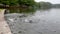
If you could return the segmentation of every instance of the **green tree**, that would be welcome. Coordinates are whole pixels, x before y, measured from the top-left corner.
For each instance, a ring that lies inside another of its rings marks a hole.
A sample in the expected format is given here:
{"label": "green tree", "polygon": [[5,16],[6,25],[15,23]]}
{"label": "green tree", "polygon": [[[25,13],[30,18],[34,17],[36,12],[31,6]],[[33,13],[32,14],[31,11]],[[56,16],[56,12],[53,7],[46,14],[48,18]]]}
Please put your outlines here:
{"label": "green tree", "polygon": [[36,3],[35,2],[34,0],[20,0],[18,1],[20,5],[23,5],[32,6]]}
{"label": "green tree", "polygon": [[48,8],[52,8],[51,7],[52,4],[49,2],[39,2],[40,6],[40,8],[44,8],[44,9]]}
{"label": "green tree", "polygon": [[1,5],[2,4],[9,5],[17,5],[18,4],[18,0],[0,0]]}
{"label": "green tree", "polygon": [[18,1],[19,0],[8,0],[10,4],[9,5],[11,6],[19,4]]}
{"label": "green tree", "polygon": [[1,5],[2,4],[9,5],[9,1],[7,0],[0,0]]}

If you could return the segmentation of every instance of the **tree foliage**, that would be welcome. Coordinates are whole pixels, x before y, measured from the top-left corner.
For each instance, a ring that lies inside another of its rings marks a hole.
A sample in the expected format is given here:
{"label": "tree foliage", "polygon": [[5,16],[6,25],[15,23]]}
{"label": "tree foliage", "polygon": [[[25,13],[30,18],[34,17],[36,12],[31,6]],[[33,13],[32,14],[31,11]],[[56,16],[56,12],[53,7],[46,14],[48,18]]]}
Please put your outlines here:
{"label": "tree foliage", "polygon": [[3,4],[7,5],[8,4],[9,6],[9,1],[7,0],[0,0],[0,3]]}
{"label": "tree foliage", "polygon": [[0,3],[7,5],[18,5],[16,4],[25,5],[30,6],[34,4],[35,3],[34,0],[0,0]]}
{"label": "tree foliage", "polygon": [[19,4],[22,5],[24,5],[31,6],[35,4],[34,0],[19,0]]}
{"label": "tree foliage", "polygon": [[49,2],[39,2],[40,8],[50,8],[52,4]]}
{"label": "tree foliage", "polygon": [[0,3],[6,5],[13,6],[17,6],[17,5],[26,7],[26,6],[30,7],[29,6],[41,8],[50,8],[51,7],[51,3],[47,2],[40,2],[38,3],[33,0],[0,0]]}

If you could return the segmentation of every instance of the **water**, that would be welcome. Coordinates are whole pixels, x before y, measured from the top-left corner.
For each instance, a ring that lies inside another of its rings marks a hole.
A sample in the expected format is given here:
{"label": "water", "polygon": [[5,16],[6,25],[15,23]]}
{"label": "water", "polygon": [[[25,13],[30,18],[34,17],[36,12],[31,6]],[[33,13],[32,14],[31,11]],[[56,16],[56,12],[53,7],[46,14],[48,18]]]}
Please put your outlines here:
{"label": "water", "polygon": [[[17,14],[8,15],[10,14],[5,15],[6,17],[7,23],[8,23],[13,34],[60,34],[60,9],[54,8],[47,10],[35,10],[37,11],[33,13],[35,14],[31,14],[25,17],[21,17],[23,18],[19,17],[21,15],[15,15]],[[12,21],[11,22],[11,20],[12,20]],[[30,23],[30,21],[31,21],[31,22]]]}

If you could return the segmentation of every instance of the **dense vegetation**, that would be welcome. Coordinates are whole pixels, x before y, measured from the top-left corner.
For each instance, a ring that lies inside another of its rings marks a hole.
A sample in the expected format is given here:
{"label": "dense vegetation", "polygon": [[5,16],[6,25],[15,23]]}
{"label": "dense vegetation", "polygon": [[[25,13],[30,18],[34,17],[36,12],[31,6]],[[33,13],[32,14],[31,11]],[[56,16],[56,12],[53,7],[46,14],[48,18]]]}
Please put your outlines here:
{"label": "dense vegetation", "polygon": [[34,5],[35,1],[33,0],[0,0],[1,5],[2,4],[11,6],[16,5],[23,5],[30,6]]}
{"label": "dense vegetation", "polygon": [[43,8],[45,9],[47,8],[51,8],[51,6],[52,4],[48,2],[39,2],[40,6],[40,8],[44,9]]}
{"label": "dense vegetation", "polygon": [[35,7],[33,6],[40,7],[46,7],[51,6],[51,3],[47,2],[40,2],[38,3],[33,0],[0,0],[0,4],[2,4],[12,6],[17,6],[28,7],[30,6]]}
{"label": "dense vegetation", "polygon": [[[51,8],[51,6],[52,4],[48,2],[36,2],[33,0],[0,0],[0,4],[7,5],[12,8],[13,7],[15,8],[13,9],[9,9],[12,10],[11,13],[12,11],[15,12],[22,12],[20,11],[25,12],[21,10],[24,9],[22,10],[26,9],[24,10],[29,9],[27,10],[31,9],[29,10],[39,8],[43,9],[50,8]],[[18,8],[19,6],[19,9],[15,9],[17,5]],[[15,10],[16,11],[14,11],[14,10]]]}
{"label": "dense vegetation", "polygon": [[35,2],[34,0],[19,0],[19,4],[21,5],[32,6],[36,3]]}

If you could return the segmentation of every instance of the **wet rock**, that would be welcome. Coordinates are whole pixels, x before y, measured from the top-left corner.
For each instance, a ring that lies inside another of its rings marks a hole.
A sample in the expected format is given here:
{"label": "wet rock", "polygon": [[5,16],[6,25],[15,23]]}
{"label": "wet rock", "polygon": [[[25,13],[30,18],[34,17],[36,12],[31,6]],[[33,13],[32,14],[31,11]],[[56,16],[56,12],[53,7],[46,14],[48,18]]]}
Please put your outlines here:
{"label": "wet rock", "polygon": [[23,17],[28,17],[25,15],[21,15],[18,17],[22,18]]}
{"label": "wet rock", "polygon": [[10,19],[9,17],[9,21],[14,22],[14,19]]}
{"label": "wet rock", "polygon": [[17,18],[13,19],[16,20],[17,20]]}
{"label": "wet rock", "polygon": [[9,22],[6,23],[9,24]]}
{"label": "wet rock", "polygon": [[31,20],[29,20],[29,23],[33,23],[33,21]]}
{"label": "wet rock", "polygon": [[10,27],[14,25],[10,24],[9,27],[10,25]]}
{"label": "wet rock", "polygon": [[54,32],[56,32],[55,30]]}
{"label": "wet rock", "polygon": [[42,32],[37,32],[40,34],[42,34]]}
{"label": "wet rock", "polygon": [[22,31],[17,32],[20,33],[22,33]]}
{"label": "wet rock", "polygon": [[12,34],[16,34],[18,33],[14,33]]}
{"label": "wet rock", "polygon": [[34,22],[30,19],[25,19],[25,22],[28,23],[32,23]]}
{"label": "wet rock", "polygon": [[10,32],[13,33],[13,31]]}
{"label": "wet rock", "polygon": [[4,14],[8,14],[10,11],[6,9],[4,13]]}

